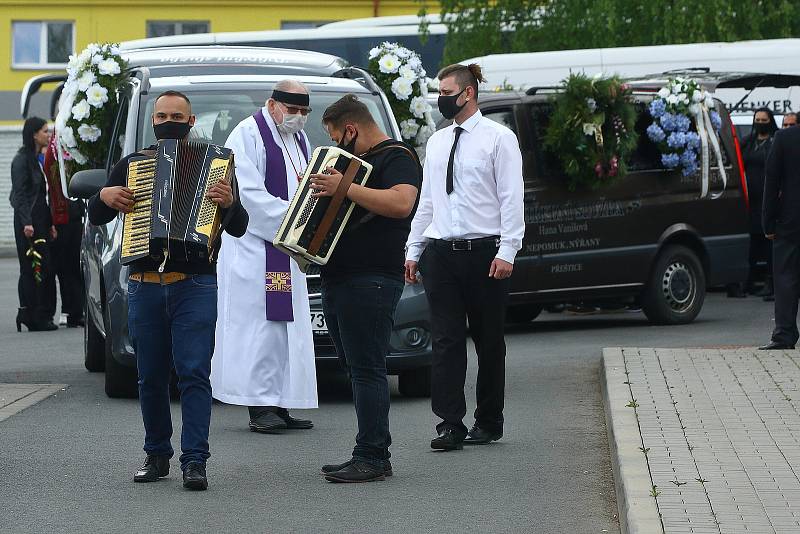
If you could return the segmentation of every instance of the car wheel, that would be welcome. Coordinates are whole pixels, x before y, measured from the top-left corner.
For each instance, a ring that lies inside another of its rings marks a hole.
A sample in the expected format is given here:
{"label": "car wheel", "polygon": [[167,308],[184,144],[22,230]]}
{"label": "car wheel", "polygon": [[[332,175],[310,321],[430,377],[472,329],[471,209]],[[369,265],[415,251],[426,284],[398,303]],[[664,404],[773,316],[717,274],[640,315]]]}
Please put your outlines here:
{"label": "car wheel", "polygon": [[538,317],[542,310],[542,306],[534,305],[526,305],[522,306],[511,306],[506,309],[506,323],[512,324],[519,323],[526,323],[534,320]]}
{"label": "car wheel", "polygon": [[115,398],[136,398],[138,395],[138,379],[136,367],[132,368],[121,364],[114,358],[112,353],[110,336],[106,336],[105,344],[105,391],[108,397]]}
{"label": "car wheel", "polygon": [[696,254],[689,248],[677,245],[667,245],[657,257],[651,276],[642,296],[642,309],[650,321],[656,324],[684,324],[692,322],[700,312],[704,301],[706,286],[704,271]]}
{"label": "car wheel", "polygon": [[103,336],[97,329],[88,311],[85,306],[84,313],[85,320],[84,335],[85,367],[89,372],[102,372],[105,368],[105,344]]}
{"label": "car wheel", "polygon": [[400,372],[398,379],[399,389],[401,394],[407,397],[429,397],[431,393],[431,368],[428,366],[417,369]]}

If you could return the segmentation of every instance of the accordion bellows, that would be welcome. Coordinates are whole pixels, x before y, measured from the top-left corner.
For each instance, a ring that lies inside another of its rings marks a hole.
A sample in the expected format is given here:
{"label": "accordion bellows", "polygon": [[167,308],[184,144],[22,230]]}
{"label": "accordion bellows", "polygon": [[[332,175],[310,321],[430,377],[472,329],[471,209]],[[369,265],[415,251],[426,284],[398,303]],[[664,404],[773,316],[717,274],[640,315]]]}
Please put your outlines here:
{"label": "accordion bellows", "polygon": [[[346,197],[347,190],[352,182],[364,186],[372,170],[372,165],[341,149],[334,147],[320,147],[315,149],[305,173],[290,203],[273,243],[275,247],[294,258],[304,273],[311,264],[326,265],[352,213],[355,204]],[[336,193],[331,197],[313,197],[314,190],[310,186],[310,175],[322,173],[330,166],[344,175]]]}
{"label": "accordion bellows", "polygon": [[124,215],[121,254],[121,264],[126,265],[147,256],[184,262],[195,261],[213,261],[212,248],[221,224],[221,211],[217,204],[207,198],[207,192],[223,178],[232,184],[234,167],[232,150],[220,146],[200,142],[168,139],[160,141],[155,155],[130,158],[128,166],[127,187],[135,193],[133,212]]}

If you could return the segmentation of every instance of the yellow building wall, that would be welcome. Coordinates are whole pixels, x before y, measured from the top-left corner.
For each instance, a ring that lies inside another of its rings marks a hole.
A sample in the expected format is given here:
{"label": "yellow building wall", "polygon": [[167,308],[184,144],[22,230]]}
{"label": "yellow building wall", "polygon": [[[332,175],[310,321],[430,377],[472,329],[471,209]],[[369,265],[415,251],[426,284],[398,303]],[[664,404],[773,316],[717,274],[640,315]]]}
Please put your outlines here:
{"label": "yellow building wall", "polygon": [[[75,51],[80,52],[89,42],[117,42],[145,38],[147,21],[157,20],[170,21],[210,21],[210,32],[269,30],[280,29],[282,21],[332,21],[366,17],[417,14],[421,6],[416,0],[293,0],[158,0],[52,0],[46,1],[0,0],[0,91],[19,91],[30,77],[51,70],[12,69],[12,22],[28,20],[45,21],[73,21],[75,25]],[[430,13],[438,12],[438,2],[427,2]]]}

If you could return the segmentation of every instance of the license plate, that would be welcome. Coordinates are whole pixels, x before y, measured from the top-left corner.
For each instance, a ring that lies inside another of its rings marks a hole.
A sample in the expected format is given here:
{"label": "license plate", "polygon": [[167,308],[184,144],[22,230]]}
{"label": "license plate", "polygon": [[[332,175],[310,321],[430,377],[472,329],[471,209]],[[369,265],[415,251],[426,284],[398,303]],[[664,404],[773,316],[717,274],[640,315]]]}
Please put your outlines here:
{"label": "license plate", "polygon": [[328,328],[326,323],[324,314],[321,312],[313,312],[312,310],[311,314],[311,320],[312,332],[316,334],[328,334]]}

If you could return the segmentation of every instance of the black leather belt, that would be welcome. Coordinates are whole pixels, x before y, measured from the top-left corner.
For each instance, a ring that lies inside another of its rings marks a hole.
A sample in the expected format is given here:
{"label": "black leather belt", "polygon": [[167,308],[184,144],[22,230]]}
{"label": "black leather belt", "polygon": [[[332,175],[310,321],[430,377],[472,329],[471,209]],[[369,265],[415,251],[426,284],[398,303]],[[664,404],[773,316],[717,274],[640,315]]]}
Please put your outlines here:
{"label": "black leather belt", "polygon": [[490,236],[488,237],[472,239],[450,240],[437,239],[431,240],[434,246],[454,251],[460,251],[483,250],[491,248],[497,249],[500,245],[500,236]]}

